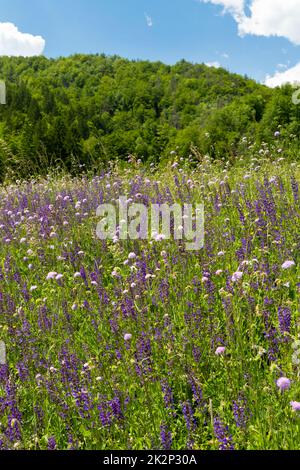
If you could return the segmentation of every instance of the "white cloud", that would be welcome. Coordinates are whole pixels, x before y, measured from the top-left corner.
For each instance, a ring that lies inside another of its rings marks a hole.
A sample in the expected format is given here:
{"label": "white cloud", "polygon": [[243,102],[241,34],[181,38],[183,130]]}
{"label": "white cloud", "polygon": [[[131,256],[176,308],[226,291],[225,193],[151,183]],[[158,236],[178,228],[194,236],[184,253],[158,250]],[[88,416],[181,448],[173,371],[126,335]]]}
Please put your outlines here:
{"label": "white cloud", "polygon": [[221,66],[221,64],[220,63],[216,61],[211,61],[213,62],[208,62],[204,64],[209,67],[220,68]]}
{"label": "white cloud", "polygon": [[287,38],[290,42],[300,45],[300,4],[299,0],[252,0],[250,7],[251,16],[243,16],[239,24],[239,32],[241,35],[248,34],[263,36],[278,36]]}
{"label": "white cloud", "polygon": [[147,14],[145,14],[146,21],[148,26],[151,27],[153,26],[153,21],[151,17],[152,16],[150,16]]}
{"label": "white cloud", "polygon": [[276,72],[274,76],[267,75],[265,82],[266,85],[272,88],[278,86],[280,86],[286,83],[300,83],[300,63],[297,64],[297,65],[289,69],[282,72],[278,71]]}
{"label": "white cloud", "polygon": [[[241,36],[248,34],[260,36],[275,36],[284,37],[294,44],[300,45],[300,1],[298,0],[207,0],[200,0],[203,2],[224,6],[224,10],[232,14],[238,25],[238,31]],[[246,12],[246,7],[249,7],[249,13]]]}
{"label": "white cloud", "polygon": [[223,6],[225,11],[228,11],[236,15],[242,14],[244,10],[244,0],[201,0],[206,3],[210,3]]}
{"label": "white cloud", "polygon": [[45,40],[40,36],[34,36],[30,34],[20,32],[16,26],[12,23],[0,23],[0,56],[34,56],[42,54],[45,46]]}

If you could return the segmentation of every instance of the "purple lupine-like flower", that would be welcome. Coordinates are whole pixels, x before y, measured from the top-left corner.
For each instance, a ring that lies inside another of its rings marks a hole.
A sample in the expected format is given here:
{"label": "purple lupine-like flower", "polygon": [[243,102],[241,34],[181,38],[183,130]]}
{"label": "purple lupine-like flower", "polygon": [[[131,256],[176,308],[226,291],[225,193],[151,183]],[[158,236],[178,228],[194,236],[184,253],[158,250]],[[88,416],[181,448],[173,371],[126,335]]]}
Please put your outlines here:
{"label": "purple lupine-like flower", "polygon": [[68,436],[68,449],[71,450],[78,450],[79,444],[78,440],[75,439],[71,433],[69,433]]}
{"label": "purple lupine-like flower", "polygon": [[[268,359],[271,361],[276,361],[279,351],[278,343],[279,344],[278,332],[276,328],[272,325],[271,316],[269,311],[264,309],[263,311],[263,315],[265,326],[264,336],[268,341]],[[267,308],[273,304],[273,300],[266,297],[264,300],[264,304]]]}
{"label": "purple lupine-like flower", "polygon": [[21,440],[21,427],[20,422],[18,418],[19,414],[18,410],[14,409],[12,409],[12,410],[8,415],[8,422],[7,427],[5,431],[5,435],[8,440],[12,442],[15,442]]}
{"label": "purple lupine-like flower", "polygon": [[143,332],[141,338],[138,339],[137,344],[137,350],[135,354],[136,362],[136,371],[138,375],[149,374],[152,370],[152,351],[150,339]]}
{"label": "purple lupine-like flower", "polygon": [[43,330],[50,330],[53,324],[53,321],[49,314],[49,312],[46,305],[44,305],[39,308],[38,317],[38,324],[42,331]]}
{"label": "purple lupine-like flower", "polygon": [[232,403],[234,417],[237,427],[239,427],[245,429],[249,418],[249,411],[247,408],[247,404],[246,400],[243,396],[239,396],[237,400],[233,400],[233,405]]}
{"label": "purple lupine-like flower", "polygon": [[3,384],[8,380],[8,368],[7,364],[0,364],[0,383],[4,383]]}
{"label": "purple lupine-like flower", "polygon": [[174,403],[174,399],[172,389],[167,380],[165,379],[164,378],[161,382],[161,389],[162,389],[165,406],[168,410],[175,410]]}
{"label": "purple lupine-like flower", "polygon": [[99,416],[102,426],[107,427],[111,425],[112,421],[112,412],[108,405],[104,400],[99,406],[98,404]]}
{"label": "purple lupine-like flower", "polygon": [[85,389],[81,389],[81,390],[73,392],[73,397],[75,398],[75,402],[78,409],[79,413],[82,418],[90,418],[90,414],[89,412],[93,407],[93,405],[90,393],[86,390]]}
{"label": "purple lupine-like flower", "polygon": [[112,413],[112,415],[116,420],[121,421],[124,419],[124,416],[121,404],[121,401],[119,397],[117,396],[116,396],[111,400],[109,401],[109,405],[111,409]]}
{"label": "purple lupine-like flower", "polygon": [[88,284],[86,271],[83,265],[82,267],[81,265],[80,269],[79,274],[80,272],[80,275],[84,282],[87,288],[88,286]]}
{"label": "purple lupine-like flower", "polygon": [[27,285],[25,282],[23,286],[21,293],[22,292],[23,297],[26,302],[28,302],[30,298],[29,292],[27,286]]}
{"label": "purple lupine-like flower", "polygon": [[193,346],[192,351],[193,356],[196,362],[200,362],[201,356],[201,351],[200,347],[196,346]]}
{"label": "purple lupine-like flower", "polygon": [[21,427],[22,415],[18,407],[16,395],[16,388],[14,384],[7,380],[5,387],[6,396],[0,399],[0,408],[2,412],[6,409],[8,410],[7,419],[7,425],[6,429],[4,433],[5,437],[11,442],[15,442],[21,440]]}
{"label": "purple lupine-like flower", "polygon": [[44,421],[44,412],[41,406],[37,405],[34,407],[34,411],[37,419],[37,426],[38,428],[42,428]]}
{"label": "purple lupine-like flower", "polygon": [[286,307],[279,307],[278,309],[278,313],[279,327],[281,334],[288,333],[290,332],[291,326],[291,312],[290,308]]}
{"label": "purple lupine-like flower", "polygon": [[189,399],[181,404],[182,410],[183,415],[185,420],[187,429],[189,433],[192,431],[194,431],[196,428],[196,421],[194,415],[193,409]]}
{"label": "purple lupine-like flower", "polygon": [[294,199],[295,203],[299,203],[299,185],[295,177],[293,175],[291,178],[291,183],[293,194]]}
{"label": "purple lupine-like flower", "polygon": [[207,291],[208,295],[208,303],[211,307],[212,306],[215,304],[215,286],[213,282],[212,283],[211,274],[208,271],[204,272],[204,278],[208,280],[205,283],[205,290]]}
{"label": "purple lupine-like flower", "polygon": [[18,373],[18,375],[21,381],[24,382],[28,379],[29,375],[29,370],[28,365],[29,364],[24,361],[19,361],[16,366]]}
{"label": "purple lupine-like flower", "polygon": [[219,417],[215,417],[214,420],[214,433],[216,438],[219,442],[219,450],[234,450],[234,445],[232,439],[232,437],[229,433],[229,427],[224,425]]}
{"label": "purple lupine-like flower", "polygon": [[49,450],[56,450],[57,447],[56,440],[54,436],[50,436],[48,439],[48,443],[47,448]]}
{"label": "purple lupine-like flower", "polygon": [[196,379],[192,376],[191,378],[190,376],[189,383],[190,384],[193,394],[193,399],[195,403],[198,407],[202,407],[204,405],[202,388],[201,387],[199,383],[197,383]]}
{"label": "purple lupine-like flower", "polygon": [[168,428],[166,424],[162,424],[160,428],[160,434],[162,449],[165,450],[171,450],[172,444],[172,435]]}

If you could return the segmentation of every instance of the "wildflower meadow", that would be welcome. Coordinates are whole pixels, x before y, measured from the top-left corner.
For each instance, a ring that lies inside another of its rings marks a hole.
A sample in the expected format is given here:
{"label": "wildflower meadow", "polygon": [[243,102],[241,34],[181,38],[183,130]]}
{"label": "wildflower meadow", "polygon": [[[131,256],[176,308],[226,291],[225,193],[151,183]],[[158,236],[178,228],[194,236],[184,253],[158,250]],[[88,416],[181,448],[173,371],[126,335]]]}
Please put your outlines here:
{"label": "wildflower meadow", "polygon": [[[300,280],[299,191],[300,165],[278,154],[275,158],[247,158],[233,166],[214,161],[207,157],[183,159],[174,151],[165,167],[144,165],[133,158],[128,164],[115,163],[97,175],[70,176],[66,174],[57,174],[1,186],[0,194],[0,449],[36,450],[105,450],[110,449],[219,450],[300,449],[300,345],[299,298]],[[186,251],[183,240],[158,238],[118,240],[118,232],[112,239],[101,240],[96,236],[99,204],[114,204],[120,196],[127,197],[128,203],[157,204],[204,204],[204,245],[200,250]]]}

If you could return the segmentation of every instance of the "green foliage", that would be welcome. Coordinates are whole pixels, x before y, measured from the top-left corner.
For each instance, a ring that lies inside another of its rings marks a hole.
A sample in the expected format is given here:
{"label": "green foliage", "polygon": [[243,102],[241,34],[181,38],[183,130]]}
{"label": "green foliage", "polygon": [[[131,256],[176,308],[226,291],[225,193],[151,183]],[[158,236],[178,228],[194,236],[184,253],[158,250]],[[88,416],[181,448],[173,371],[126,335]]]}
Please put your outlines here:
{"label": "green foliage", "polygon": [[279,123],[285,129],[286,135],[299,132],[299,106],[293,105],[291,100],[292,88],[288,86],[274,91],[247,78],[218,69],[199,64],[192,64],[183,60],[171,67],[160,62],[130,61],[116,56],[110,57],[103,55],[75,55],[68,58],[50,59],[44,57],[24,58],[0,58],[0,78],[5,80],[7,85],[7,106],[0,106],[0,137],[14,158],[12,167],[7,159],[2,174],[10,168],[20,176],[36,173],[44,173],[52,166],[62,165],[70,172],[74,161],[89,167],[102,165],[116,158],[125,158],[130,154],[143,159],[155,160],[168,158],[170,151],[177,147],[183,156],[188,156],[191,144],[197,147],[201,153],[209,153],[216,158],[236,155],[242,136],[254,136],[258,142],[271,139]]}

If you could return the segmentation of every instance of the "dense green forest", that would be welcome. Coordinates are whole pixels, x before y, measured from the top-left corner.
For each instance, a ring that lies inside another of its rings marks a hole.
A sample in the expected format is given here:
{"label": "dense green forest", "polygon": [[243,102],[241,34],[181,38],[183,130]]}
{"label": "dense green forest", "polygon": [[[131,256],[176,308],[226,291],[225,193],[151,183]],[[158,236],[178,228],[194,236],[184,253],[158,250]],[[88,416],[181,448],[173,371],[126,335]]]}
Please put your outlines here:
{"label": "dense green forest", "polygon": [[166,160],[174,148],[184,156],[189,155],[191,144],[204,154],[208,153],[216,158],[233,159],[243,151],[243,138],[250,137],[254,146],[274,139],[274,133],[280,124],[282,139],[294,139],[294,145],[298,146],[300,119],[299,105],[293,105],[291,98],[293,91],[291,86],[272,90],[249,79],[229,72],[221,68],[217,69],[200,64],[192,64],[183,60],[171,67],[160,62],[130,61],[116,56],[110,57],[103,55],[76,55],[68,58],[48,59],[44,57],[24,58],[0,57],[0,79],[5,80],[7,89],[7,105],[0,105],[0,170],[2,179],[9,172],[22,176],[45,171],[50,167],[62,166],[72,171],[78,164],[87,167],[105,165],[109,160],[126,158],[130,154],[148,161]]}

